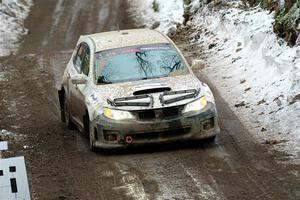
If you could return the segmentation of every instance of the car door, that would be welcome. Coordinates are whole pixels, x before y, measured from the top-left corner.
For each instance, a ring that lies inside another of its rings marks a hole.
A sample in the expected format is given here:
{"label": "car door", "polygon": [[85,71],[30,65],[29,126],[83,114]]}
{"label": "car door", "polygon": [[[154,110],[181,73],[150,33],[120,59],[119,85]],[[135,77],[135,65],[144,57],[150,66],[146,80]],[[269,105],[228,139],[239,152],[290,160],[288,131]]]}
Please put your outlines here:
{"label": "car door", "polygon": [[[71,78],[69,79],[70,101],[70,109],[72,114],[72,118],[76,123],[82,127],[83,127],[83,116],[85,115],[86,109],[84,92],[87,88],[89,83],[85,84],[80,84],[76,85],[71,82]],[[85,43],[81,43],[78,48],[77,53],[74,58],[73,61],[73,68],[76,70],[73,70],[73,74],[71,76],[76,74],[80,74],[85,75],[88,81],[88,77],[90,69],[90,50],[89,46]]]}

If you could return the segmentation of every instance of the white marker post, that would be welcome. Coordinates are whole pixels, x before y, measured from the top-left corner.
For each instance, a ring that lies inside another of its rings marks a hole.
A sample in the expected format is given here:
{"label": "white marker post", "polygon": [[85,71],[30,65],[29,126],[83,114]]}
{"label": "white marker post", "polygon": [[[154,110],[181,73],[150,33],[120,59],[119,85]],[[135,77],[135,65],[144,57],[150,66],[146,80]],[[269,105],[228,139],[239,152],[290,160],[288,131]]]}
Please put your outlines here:
{"label": "white marker post", "polygon": [[0,160],[2,158],[1,151],[7,150],[8,148],[8,146],[7,141],[1,141],[0,144]]}
{"label": "white marker post", "polygon": [[[29,189],[26,169],[25,165],[25,161],[24,157],[17,157],[2,159],[0,154],[0,200],[30,200],[30,194]],[[7,142],[0,142],[0,153],[4,150],[7,150],[8,148]]]}
{"label": "white marker post", "polygon": [[7,141],[1,141],[0,144],[0,151],[8,150],[8,145]]}

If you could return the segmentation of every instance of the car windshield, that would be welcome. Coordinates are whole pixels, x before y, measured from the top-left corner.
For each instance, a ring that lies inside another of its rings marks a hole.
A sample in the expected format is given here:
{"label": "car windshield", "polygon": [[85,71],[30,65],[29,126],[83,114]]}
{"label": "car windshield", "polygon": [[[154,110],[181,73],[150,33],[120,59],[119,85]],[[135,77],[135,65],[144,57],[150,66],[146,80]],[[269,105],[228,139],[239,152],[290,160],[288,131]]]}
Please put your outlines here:
{"label": "car windshield", "polygon": [[189,71],[182,59],[175,48],[170,44],[155,44],[153,45],[148,45],[129,47],[110,50],[100,52],[96,53],[95,58],[95,79],[98,84],[105,84],[122,82],[127,81],[131,81],[154,78],[163,77],[180,74],[188,74]]}

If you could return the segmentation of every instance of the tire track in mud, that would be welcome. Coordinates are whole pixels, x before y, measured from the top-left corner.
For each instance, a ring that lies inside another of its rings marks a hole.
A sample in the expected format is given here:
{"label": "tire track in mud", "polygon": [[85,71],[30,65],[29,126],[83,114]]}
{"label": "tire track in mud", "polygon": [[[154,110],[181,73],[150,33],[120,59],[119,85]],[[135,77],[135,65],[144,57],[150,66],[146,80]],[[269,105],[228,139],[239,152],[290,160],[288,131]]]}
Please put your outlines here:
{"label": "tire track in mud", "polygon": [[154,146],[153,152],[152,150],[142,148],[135,151],[133,149],[134,155],[130,154],[120,155],[114,155],[115,160],[117,158],[118,162],[121,163],[122,169],[125,169],[128,174],[138,180],[140,189],[143,186],[143,193],[145,191],[147,199],[213,199],[225,199],[222,194],[222,193],[218,188],[212,176],[208,174],[206,170],[199,169],[197,165],[192,166],[184,162],[184,157],[190,158],[195,149],[191,150],[187,148],[186,144],[181,144],[179,145],[186,150],[176,150],[175,146],[171,146],[171,150],[166,147],[161,146],[156,151]]}
{"label": "tire track in mud", "polygon": [[24,26],[30,30],[29,35],[25,37],[24,42],[19,52],[20,54],[25,53],[48,53],[52,51],[55,52],[69,50],[74,48],[78,39],[82,35],[104,31],[117,30],[117,23],[121,29],[126,29],[134,27],[134,26],[126,10],[127,2],[120,0],[101,0],[97,1],[93,0],[46,0],[44,1],[35,1],[29,18],[26,21]]}
{"label": "tire track in mud", "polygon": [[135,174],[130,173],[127,168],[126,166],[116,162],[115,165],[118,170],[119,171],[121,176],[120,181],[120,186],[117,186],[112,189],[118,191],[121,193],[125,193],[125,194],[133,199],[138,200],[146,200],[148,199],[144,190],[143,184],[142,183],[139,177]]}

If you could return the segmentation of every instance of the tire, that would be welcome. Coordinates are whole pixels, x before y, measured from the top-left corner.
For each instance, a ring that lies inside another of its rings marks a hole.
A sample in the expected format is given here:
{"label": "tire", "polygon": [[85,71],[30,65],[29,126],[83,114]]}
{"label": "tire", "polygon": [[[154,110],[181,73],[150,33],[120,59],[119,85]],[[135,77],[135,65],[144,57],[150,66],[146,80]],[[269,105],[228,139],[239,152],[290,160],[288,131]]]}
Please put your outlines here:
{"label": "tire", "polygon": [[90,122],[88,113],[87,112],[85,116],[83,116],[84,131],[84,135],[88,138],[90,134],[90,130],[89,132],[90,128]]}
{"label": "tire", "polygon": [[58,91],[59,103],[60,110],[61,120],[64,124],[65,122],[65,118],[64,105],[64,101],[65,95],[64,90],[60,90]]}
{"label": "tire", "polygon": [[61,109],[61,122],[65,123],[66,122],[64,109]]}
{"label": "tire", "polygon": [[64,116],[65,122],[68,128],[69,129],[71,130],[75,128],[75,126],[73,122],[72,123],[69,111],[69,105],[66,99],[66,95],[64,98],[64,107],[63,112],[64,110]]}
{"label": "tire", "polygon": [[92,124],[93,123],[89,121],[89,147],[91,151],[95,152],[96,150],[94,143],[95,143],[95,129]]}
{"label": "tire", "polygon": [[205,142],[208,143],[214,143],[216,138],[216,135],[205,139]]}

